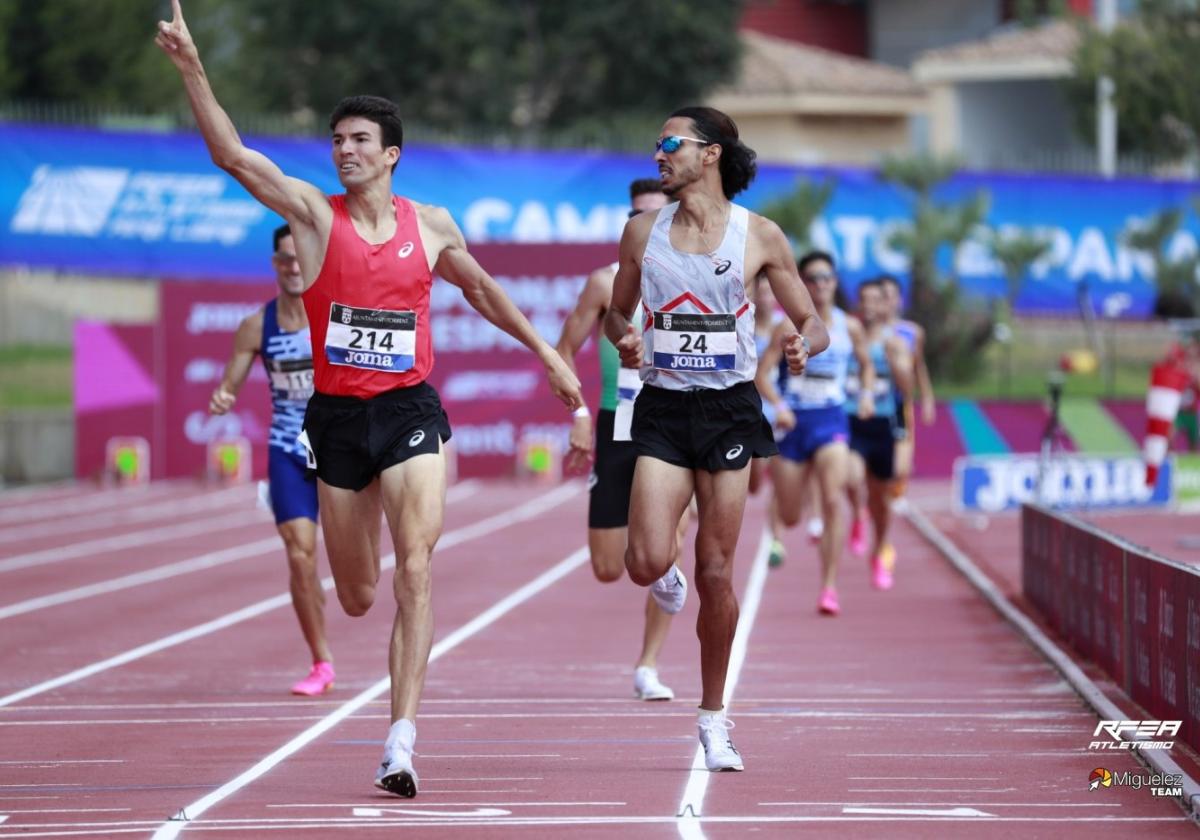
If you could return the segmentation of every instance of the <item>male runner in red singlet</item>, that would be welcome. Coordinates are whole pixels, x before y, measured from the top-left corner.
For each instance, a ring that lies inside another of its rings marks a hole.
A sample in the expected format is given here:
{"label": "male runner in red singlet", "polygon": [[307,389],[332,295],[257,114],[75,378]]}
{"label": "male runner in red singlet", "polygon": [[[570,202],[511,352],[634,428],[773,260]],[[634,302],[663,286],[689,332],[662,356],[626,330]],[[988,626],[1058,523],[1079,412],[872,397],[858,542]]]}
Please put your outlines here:
{"label": "male runner in red singlet", "polygon": [[551,346],[540,337],[499,286],[468,253],[461,232],[445,208],[420,205],[392,194],[392,173],[401,154],[402,126],[395,104],[377,97],[353,97],[339,102],[331,118],[333,160],[346,194],[328,196],[311,184],[285,176],[274,162],[245,146],[213,94],[177,0],[172,0],[173,20],[159,24],[156,42],[180,71],[195,118],[214,162],[290,224],[304,281],[304,301],[312,336],[315,392],[304,419],[312,467],[317,475],[321,522],[339,600],[347,614],[361,617],[373,603],[380,570],[379,526],[381,511],[386,513],[397,558],[392,587],[397,604],[390,646],[391,721],[375,785],[401,796],[416,796],[418,781],[412,763],[416,716],[432,642],[430,556],[442,529],[446,476],[442,445],[451,433],[436,391],[425,382],[433,363],[428,300],[434,272],[460,288],[477,312],[539,354],[553,393],[572,410],[581,404],[579,381]]}

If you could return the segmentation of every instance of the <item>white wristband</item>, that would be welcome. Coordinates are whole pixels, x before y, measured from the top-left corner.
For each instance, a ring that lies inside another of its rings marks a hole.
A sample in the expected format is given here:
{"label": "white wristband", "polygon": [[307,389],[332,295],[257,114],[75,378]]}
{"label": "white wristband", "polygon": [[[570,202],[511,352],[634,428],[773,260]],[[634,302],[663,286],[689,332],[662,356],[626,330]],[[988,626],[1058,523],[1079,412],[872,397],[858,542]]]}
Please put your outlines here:
{"label": "white wristband", "polygon": [[573,417],[577,418],[590,417],[590,411],[586,405],[582,405],[573,411]]}

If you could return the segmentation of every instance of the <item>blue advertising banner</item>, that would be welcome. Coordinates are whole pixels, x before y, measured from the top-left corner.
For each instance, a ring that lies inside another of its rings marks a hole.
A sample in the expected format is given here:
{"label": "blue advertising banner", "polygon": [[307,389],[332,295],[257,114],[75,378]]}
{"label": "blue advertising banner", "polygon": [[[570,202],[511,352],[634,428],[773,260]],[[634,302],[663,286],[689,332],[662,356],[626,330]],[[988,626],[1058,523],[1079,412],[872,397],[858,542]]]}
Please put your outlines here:
{"label": "blue advertising banner", "polygon": [[[1145,465],[1139,455],[1105,457],[1074,454],[1056,455],[1047,461],[1044,468],[1037,453],[998,456],[962,456],[955,461],[953,497],[959,510],[992,513],[1016,509],[1025,503],[1038,503],[1052,508],[1085,510],[1168,506],[1172,499],[1172,460],[1164,462],[1157,484],[1153,488],[1145,486]],[[1039,495],[1039,476],[1044,485]]]}
{"label": "blue advertising banner", "polygon": [[[84,272],[166,278],[261,279],[271,231],[280,221],[213,164],[199,136],[126,133],[27,125],[0,125],[0,263]],[[1038,229],[1054,243],[1051,255],[1034,267],[1017,303],[1020,311],[1076,313],[1081,288],[1098,314],[1136,316],[1147,314],[1153,302],[1153,261],[1121,246],[1121,231],[1162,209],[1190,207],[1195,186],[1185,182],[1033,175],[960,174],[944,186],[940,197],[953,201],[984,189],[991,199],[987,230]],[[628,181],[656,174],[651,156],[579,152],[474,150],[413,145],[405,149],[395,176],[397,192],[450,209],[471,242],[556,243],[616,241],[626,221]],[[906,199],[870,169],[763,166],[753,187],[738,200],[753,209],[790,191],[799,178],[836,183],[834,197],[811,231],[816,244],[834,253],[849,284],[884,271],[906,280],[907,258],[889,245],[889,236],[910,217]],[[333,193],[340,190],[327,143],[319,140],[248,138],[247,143],[273,159],[287,173]],[[985,296],[1001,294],[1005,281],[985,242],[987,229],[951,256],[967,292]],[[1200,221],[1190,212],[1168,248],[1175,257],[1196,252]]]}

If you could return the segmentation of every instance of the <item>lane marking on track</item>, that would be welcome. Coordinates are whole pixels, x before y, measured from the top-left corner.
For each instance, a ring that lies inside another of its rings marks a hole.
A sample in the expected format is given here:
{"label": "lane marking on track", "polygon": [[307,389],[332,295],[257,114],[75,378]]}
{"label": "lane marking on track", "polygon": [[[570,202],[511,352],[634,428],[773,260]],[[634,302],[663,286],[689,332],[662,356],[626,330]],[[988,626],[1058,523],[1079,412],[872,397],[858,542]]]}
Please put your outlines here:
{"label": "lane marking on track", "polygon": [[[760,605],[767,572],[767,562],[771,541],[769,534],[764,528],[751,568],[742,601],[740,615],[731,650],[723,699],[727,709],[734,694],[746,656],[749,638]],[[703,802],[712,773],[706,769],[703,747],[697,746],[687,783],[677,811],[676,826],[679,836],[685,840],[701,840],[705,837],[700,821],[703,811]]]}
{"label": "lane marking on track", "polygon": [[0,529],[0,543],[40,537],[61,535],[65,532],[74,533],[88,529],[106,528],[192,513],[198,513],[233,505],[241,496],[242,508],[252,508],[255,500],[252,490],[243,484],[200,495],[162,500],[139,506],[128,506],[118,510],[81,517],[59,517],[59,521],[44,522],[16,525]]}
{"label": "lane marking on track", "polygon": [[[390,677],[385,677],[344,704],[321,721],[298,735],[229,782],[198,800],[183,807],[179,813],[186,815],[188,821],[194,820],[210,808],[264,775],[281,762],[312,742],[369,702],[390,689]],[[493,605],[433,645],[429,659],[432,663],[465,641],[471,638],[520,605],[551,586],[589,561],[589,550],[584,546]],[[167,821],[153,834],[153,840],[168,840],[177,836],[187,823],[181,821]]]}
{"label": "lane marking on track", "polygon": [[26,759],[22,760],[6,760],[0,761],[0,764],[6,765],[29,766],[47,767],[61,765],[88,764],[107,764],[126,763],[125,759],[87,759],[81,760],[59,759],[48,759],[44,760],[32,759]]}
{"label": "lane marking on track", "polygon": [[[1015,607],[986,574],[915,506],[910,506],[905,514],[909,523],[939,552],[1012,627],[1021,636],[1056,669],[1101,720],[1124,720],[1129,718],[1072,659],[1070,655],[1061,648],[1040,629],[1035,622]],[[1180,803],[1192,821],[1200,819],[1200,782],[1190,776],[1164,750],[1138,751],[1134,758],[1158,773],[1182,776]]]}
{"label": "lane marking on track", "polygon": [[[889,802],[871,801],[848,803],[841,801],[793,801],[791,802],[760,802],[758,806],[777,806],[796,807],[819,806],[847,806],[866,807],[872,806],[885,807],[920,807],[961,806],[963,802]],[[1077,803],[1045,802],[1036,803],[1026,802],[971,802],[973,806],[993,808],[1030,807],[1065,808],[1123,808],[1123,803],[1081,802]]]}
{"label": "lane marking on track", "polygon": [[[0,620],[54,606],[150,583],[282,549],[278,535],[252,543],[223,549],[148,570],[14,603],[0,608]],[[479,489],[480,482],[467,481],[454,485],[447,493],[447,505],[472,497]],[[323,543],[323,530],[317,528],[317,540]]]}
{"label": "lane marking on track", "polygon": [[192,487],[167,482],[132,488],[97,488],[87,493],[75,495],[64,499],[41,500],[17,506],[7,507],[0,511],[0,524],[12,522],[27,522],[66,517],[108,508],[128,506],[144,499],[151,499],[161,495],[164,489],[171,491],[183,486],[182,495],[190,491]]}
{"label": "lane marking on track", "polygon": [[[622,801],[542,801],[502,802],[485,801],[481,802],[441,802],[436,805],[444,807],[582,807],[602,806],[607,807],[624,807],[629,803]],[[266,808],[296,808],[300,809],[323,808],[333,808],[340,809],[360,807],[362,803],[297,803],[293,804],[268,804]],[[530,777],[530,780],[542,780],[544,777]],[[437,781],[421,776],[422,781]]]}
{"label": "lane marking on track", "polygon": [[281,540],[277,535],[254,542],[211,552],[165,565],[115,578],[21,601],[0,607],[0,620],[22,615],[60,605],[139,586],[261,555],[282,550]]}
{"label": "lane marking on track", "polygon": [[[220,701],[216,702],[204,702],[101,704],[26,705],[21,708],[28,711],[101,710],[150,710],[250,708],[258,707],[278,708],[278,702],[244,701]],[[525,706],[536,705],[570,706],[576,704],[589,706],[610,705],[629,706],[628,700],[605,697],[590,698],[566,698],[558,699],[544,698],[480,699],[476,701],[465,698],[445,698],[422,700],[422,705],[502,705]],[[510,741],[528,743],[528,739],[453,739],[457,742],[472,743],[493,743]],[[306,706],[336,705],[337,701],[315,699],[304,701]],[[758,702],[740,698],[739,707],[743,709]],[[840,707],[844,700],[830,699],[828,704]],[[670,736],[674,739],[691,740],[691,736]],[[763,716],[777,714],[758,711],[753,713]],[[1078,704],[1072,700],[1071,710],[1078,711]],[[579,739],[551,739],[562,741],[573,741]],[[882,755],[912,755],[906,753]],[[386,701],[378,701],[380,705],[386,705]],[[614,667],[622,663],[613,662]]]}
{"label": "lane marking on track", "polygon": [[217,517],[123,533],[119,535],[91,539],[62,546],[19,554],[0,560],[0,573],[13,571],[30,567],[39,567],[88,556],[97,552],[139,547],[152,543],[210,534],[231,528],[255,526],[261,527],[264,522],[261,512],[249,509]]}
{"label": "lane marking on track", "polygon": [[[513,827],[636,826],[669,825],[677,818],[667,816],[563,816],[482,817],[464,817],[447,819],[440,817],[345,817],[274,819],[228,819],[206,821],[197,831],[246,833],[255,831],[365,828],[412,828]],[[707,817],[705,822],[735,826],[772,826],[822,824],[880,824],[911,823],[935,825],[954,822],[979,823],[980,817],[934,817],[893,815],[848,815],[785,817]],[[55,837],[142,833],[148,829],[127,827],[132,825],[149,826],[151,821],[121,822],[6,826],[15,831],[0,831],[0,838]],[[1103,815],[1099,816],[1029,817],[987,817],[987,821],[993,823],[1019,823],[1099,826],[1109,824],[1180,823],[1184,817],[1124,817]],[[181,821],[178,830],[183,830],[187,824]],[[55,831],[38,830],[48,828],[62,828]]]}
{"label": "lane marking on track", "polygon": [[[75,682],[240,623],[275,609],[292,604],[289,591],[247,606],[209,621],[175,633],[1,697],[0,707],[10,706],[20,701]],[[536,517],[578,494],[583,487],[579,482],[570,482],[506,511],[443,535],[436,550],[440,551]],[[381,572],[394,567],[395,554],[390,554],[381,560]],[[324,577],[321,582],[324,590],[331,590],[334,586],[332,577]]]}
{"label": "lane marking on track", "polygon": [[983,812],[973,808],[965,807],[959,807],[947,809],[919,809],[843,807],[843,814],[874,815],[919,816],[995,818],[995,814]]}

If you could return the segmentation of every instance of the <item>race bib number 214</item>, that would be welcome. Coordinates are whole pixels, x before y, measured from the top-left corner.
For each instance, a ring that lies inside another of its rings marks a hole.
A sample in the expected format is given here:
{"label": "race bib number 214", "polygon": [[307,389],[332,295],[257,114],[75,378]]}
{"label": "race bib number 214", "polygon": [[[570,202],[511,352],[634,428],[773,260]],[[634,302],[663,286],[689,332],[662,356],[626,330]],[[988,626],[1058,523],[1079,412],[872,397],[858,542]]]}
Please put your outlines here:
{"label": "race bib number 214", "polygon": [[412,368],[415,361],[416,313],[411,311],[379,310],[351,307],[333,302],[330,311],[330,317],[325,340],[326,359],[333,364],[390,372],[403,372]]}

